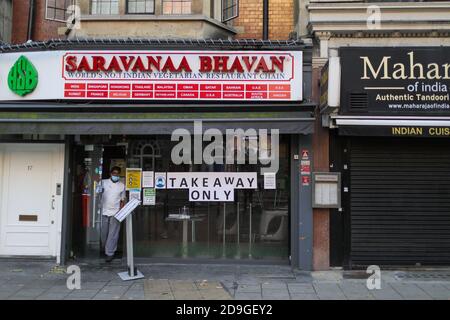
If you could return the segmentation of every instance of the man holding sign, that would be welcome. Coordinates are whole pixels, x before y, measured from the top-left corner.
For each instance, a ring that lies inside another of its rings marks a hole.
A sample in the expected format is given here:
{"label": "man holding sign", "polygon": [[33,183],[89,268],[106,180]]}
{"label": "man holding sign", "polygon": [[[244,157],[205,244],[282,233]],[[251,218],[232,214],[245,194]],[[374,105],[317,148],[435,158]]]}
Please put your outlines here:
{"label": "man holding sign", "polygon": [[117,248],[117,243],[119,238],[120,226],[120,222],[115,219],[114,216],[124,205],[126,197],[125,187],[124,183],[120,182],[120,176],[121,168],[116,166],[111,169],[110,174],[111,174],[110,179],[103,180],[102,211],[102,230],[101,234],[102,244],[105,246],[106,262],[110,262],[113,260],[115,252]]}

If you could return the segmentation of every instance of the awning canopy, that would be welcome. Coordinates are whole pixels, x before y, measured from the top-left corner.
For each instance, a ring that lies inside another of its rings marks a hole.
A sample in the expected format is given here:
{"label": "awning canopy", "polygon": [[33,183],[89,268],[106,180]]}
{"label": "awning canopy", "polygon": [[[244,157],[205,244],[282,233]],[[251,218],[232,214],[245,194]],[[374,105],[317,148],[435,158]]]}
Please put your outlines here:
{"label": "awning canopy", "polygon": [[402,116],[335,116],[332,117],[334,124],[338,129],[339,135],[360,136],[377,136],[430,137],[446,137],[450,136],[450,117]]}
{"label": "awning canopy", "polygon": [[337,126],[398,126],[402,125],[407,126],[450,126],[450,117],[366,117],[340,117],[335,119]]}
{"label": "awning canopy", "polygon": [[194,112],[172,113],[164,112],[152,113],[142,112],[138,113],[122,112],[117,113],[95,112],[26,112],[0,112],[0,134],[53,134],[88,135],[111,134],[170,134],[176,129],[184,128],[193,133],[195,121],[201,121],[203,130],[215,128],[225,133],[227,129],[278,129],[281,134],[313,134],[314,120],[310,112],[206,112],[200,113]]}

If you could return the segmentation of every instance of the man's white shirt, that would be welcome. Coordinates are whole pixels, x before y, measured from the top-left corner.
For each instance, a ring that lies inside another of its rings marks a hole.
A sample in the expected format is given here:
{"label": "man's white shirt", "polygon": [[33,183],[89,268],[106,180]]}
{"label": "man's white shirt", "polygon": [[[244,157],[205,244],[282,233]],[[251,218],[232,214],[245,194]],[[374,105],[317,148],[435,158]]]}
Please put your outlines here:
{"label": "man's white shirt", "polygon": [[126,194],[125,187],[124,183],[119,181],[115,183],[110,179],[104,179],[102,182],[103,186],[102,203],[102,214],[106,216],[114,216],[120,209],[120,202],[126,199]]}

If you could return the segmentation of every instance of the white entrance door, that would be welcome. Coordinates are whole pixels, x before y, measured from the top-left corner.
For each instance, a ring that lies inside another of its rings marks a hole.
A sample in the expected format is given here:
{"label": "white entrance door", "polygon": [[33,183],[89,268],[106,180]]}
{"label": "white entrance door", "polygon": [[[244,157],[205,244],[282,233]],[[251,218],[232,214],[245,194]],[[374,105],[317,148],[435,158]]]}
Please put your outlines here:
{"label": "white entrance door", "polygon": [[59,144],[35,144],[0,144],[0,255],[9,256],[49,256],[56,257],[59,264],[60,252],[63,182],[64,160],[64,146]]}

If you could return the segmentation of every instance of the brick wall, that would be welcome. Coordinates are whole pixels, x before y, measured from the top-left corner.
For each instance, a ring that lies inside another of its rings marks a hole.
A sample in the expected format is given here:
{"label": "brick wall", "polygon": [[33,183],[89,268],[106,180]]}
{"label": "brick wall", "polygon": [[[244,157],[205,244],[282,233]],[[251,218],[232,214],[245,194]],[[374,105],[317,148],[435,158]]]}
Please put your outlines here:
{"label": "brick wall", "polygon": [[[239,17],[230,23],[237,29],[238,33],[235,38],[240,39],[261,39],[263,35],[263,0],[240,0],[239,11]],[[269,0],[269,39],[274,40],[284,40],[288,39],[289,35],[294,29],[294,0]]]}
{"label": "brick wall", "polygon": [[294,30],[294,0],[269,0],[269,39],[276,40],[285,40],[289,38],[289,33]]}
{"label": "brick wall", "polygon": [[[64,26],[64,23],[45,19],[46,9],[46,0],[35,0],[34,26],[31,40],[40,41],[61,37],[58,33],[58,28]],[[29,6],[29,0],[13,0],[13,22],[12,43],[22,43],[27,41]]]}

